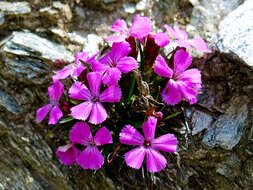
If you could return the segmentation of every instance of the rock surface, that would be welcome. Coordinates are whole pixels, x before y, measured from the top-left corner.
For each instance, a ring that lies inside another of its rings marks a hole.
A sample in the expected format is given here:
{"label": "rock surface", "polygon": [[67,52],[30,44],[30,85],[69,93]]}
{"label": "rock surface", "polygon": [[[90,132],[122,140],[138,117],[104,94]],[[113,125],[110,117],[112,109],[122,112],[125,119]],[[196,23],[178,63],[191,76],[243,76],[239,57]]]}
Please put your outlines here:
{"label": "rock surface", "polygon": [[253,68],[253,54],[252,56],[253,48],[253,34],[252,36],[253,30],[253,1],[247,0],[242,5],[232,12],[221,22],[219,26],[219,30],[215,37],[214,36],[213,42],[218,50],[223,53],[227,53],[235,57],[234,59],[238,58],[248,65]]}

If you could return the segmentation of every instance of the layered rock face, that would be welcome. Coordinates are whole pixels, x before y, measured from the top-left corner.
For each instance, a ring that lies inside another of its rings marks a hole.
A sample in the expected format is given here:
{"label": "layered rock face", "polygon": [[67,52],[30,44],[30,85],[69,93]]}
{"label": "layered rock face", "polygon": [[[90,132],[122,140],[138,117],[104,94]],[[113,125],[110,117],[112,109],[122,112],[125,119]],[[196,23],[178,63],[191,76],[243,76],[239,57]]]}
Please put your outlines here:
{"label": "layered rock face", "polygon": [[194,59],[194,66],[198,67],[202,73],[203,85],[202,92],[198,97],[198,104],[192,107],[182,105],[182,111],[184,118],[178,131],[180,135],[178,154],[172,155],[167,155],[168,165],[161,173],[155,173],[152,177],[153,189],[211,189],[253,189],[253,127],[253,82],[252,55],[253,45],[252,40],[253,22],[252,18],[253,6],[252,0],[240,1],[218,1],[212,0],[210,5],[208,0],[159,1],[139,0],[123,1],[101,0],[88,1],[84,0],[56,1],[0,1],[0,156],[0,189],[7,190],[32,190],[36,189],[49,190],[116,189],[147,189],[150,185],[150,176],[140,170],[134,170],[127,167],[120,156],[97,172],[85,171],[78,166],[63,166],[55,154],[57,147],[66,143],[68,139],[68,132],[71,126],[48,126],[46,122],[39,124],[35,122],[35,110],[48,102],[47,88],[51,83],[51,77],[54,70],[74,61],[74,56],[76,52],[84,50],[93,53],[105,46],[104,38],[110,34],[108,28],[118,18],[123,18],[131,21],[138,12],[153,19],[155,30],[162,28],[163,24],[176,24],[187,30],[193,36],[201,35],[209,40],[213,50],[212,54]]}

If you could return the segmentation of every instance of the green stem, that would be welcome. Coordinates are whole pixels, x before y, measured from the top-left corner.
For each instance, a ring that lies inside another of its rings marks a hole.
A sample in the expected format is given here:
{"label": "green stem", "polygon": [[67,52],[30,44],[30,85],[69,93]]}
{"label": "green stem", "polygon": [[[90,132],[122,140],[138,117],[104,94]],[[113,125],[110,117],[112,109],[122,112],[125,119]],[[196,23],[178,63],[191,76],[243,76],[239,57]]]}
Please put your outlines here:
{"label": "green stem", "polygon": [[130,87],[129,91],[128,98],[127,102],[129,103],[132,96],[134,90],[135,84],[136,79],[134,74],[132,72],[132,79],[131,77]]}

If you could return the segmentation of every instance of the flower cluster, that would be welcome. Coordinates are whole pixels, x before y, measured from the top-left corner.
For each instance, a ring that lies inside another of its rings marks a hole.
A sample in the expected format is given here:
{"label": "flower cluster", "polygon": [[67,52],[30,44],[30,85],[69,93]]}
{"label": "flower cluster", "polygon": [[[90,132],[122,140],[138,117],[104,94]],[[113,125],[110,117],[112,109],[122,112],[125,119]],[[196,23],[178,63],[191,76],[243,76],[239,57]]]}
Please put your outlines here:
{"label": "flower cluster", "polygon": [[[211,53],[206,44],[201,38],[195,38],[189,39],[187,34],[177,26],[171,27],[167,25],[163,25],[168,33],[160,32],[156,34],[151,32],[152,26],[150,18],[137,15],[129,29],[124,19],[118,19],[110,28],[112,32],[116,32],[116,34],[107,38],[106,41],[112,44],[111,50],[104,55],[99,52],[91,56],[86,52],[80,52],[75,55],[75,63],[71,64],[56,72],[53,76],[53,84],[48,89],[50,103],[42,107],[37,110],[36,121],[41,122],[50,110],[48,124],[57,124],[60,119],[78,120],[71,129],[69,137],[69,144],[59,147],[56,153],[64,165],[78,164],[84,169],[98,170],[104,163],[104,157],[97,147],[113,143],[111,132],[116,133],[112,130],[108,130],[105,126],[101,127],[99,126],[111,116],[108,104],[116,103],[121,101],[125,102],[130,97],[133,90],[129,92],[129,97],[123,97],[121,88],[120,81],[125,75],[133,71],[145,76],[146,73],[154,73],[166,79],[166,83],[162,90],[161,95],[162,101],[169,106],[173,106],[185,100],[192,104],[197,102],[197,95],[201,88],[201,74],[199,70],[195,68],[188,69],[191,65],[192,59],[187,50],[193,47],[202,52]],[[144,138],[137,129],[127,123],[122,129],[119,135],[119,142],[122,144],[138,146],[131,150],[125,153],[125,160],[127,165],[138,170],[146,157],[147,170],[150,172],[158,172],[165,168],[167,163],[166,158],[158,150],[171,153],[176,151],[178,142],[176,137],[172,134],[165,134],[155,139],[155,131],[157,126],[163,117],[163,112],[154,112],[154,109],[150,109],[146,119],[142,126]],[[168,61],[159,53],[161,48],[166,46],[173,40],[179,46],[171,52]],[[68,80],[72,81],[72,86],[64,92],[64,80]],[[78,147],[81,145],[87,147],[81,152]],[[93,130],[98,130],[93,138],[92,134]],[[88,124],[86,123],[90,123],[92,130]],[[63,98],[60,97],[64,94]]]}

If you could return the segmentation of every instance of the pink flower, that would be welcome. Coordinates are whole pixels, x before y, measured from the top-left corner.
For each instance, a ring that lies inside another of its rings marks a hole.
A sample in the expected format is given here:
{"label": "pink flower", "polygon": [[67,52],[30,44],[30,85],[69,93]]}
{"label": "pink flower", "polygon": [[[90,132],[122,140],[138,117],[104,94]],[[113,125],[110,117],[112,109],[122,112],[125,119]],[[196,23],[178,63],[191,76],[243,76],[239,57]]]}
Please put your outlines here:
{"label": "pink flower", "polygon": [[119,35],[112,36],[107,38],[106,41],[109,42],[120,42],[125,41],[125,39],[131,36],[135,37],[139,40],[143,38],[148,35],[151,30],[152,26],[151,20],[149,18],[145,17],[141,17],[140,15],[136,15],[135,19],[134,20],[130,29],[129,30],[125,21],[121,19],[116,20],[116,21],[111,27],[111,31],[120,33],[119,34]]}
{"label": "pink flower", "polygon": [[48,104],[42,107],[37,110],[36,119],[37,122],[41,122],[46,116],[49,111],[51,110],[49,118],[48,124],[56,124],[58,121],[63,115],[63,114],[59,107],[59,103],[60,97],[61,97],[64,90],[64,88],[63,84],[58,81],[54,81],[53,85],[49,87],[48,86],[48,91],[50,102],[50,104]]}
{"label": "pink flower", "polygon": [[101,123],[106,120],[107,116],[107,113],[101,102],[108,102],[112,103],[115,102],[119,102],[122,94],[120,87],[117,85],[113,85],[104,90],[101,94],[100,90],[102,79],[102,74],[97,72],[92,72],[87,74],[88,83],[90,88],[90,91],[83,83],[79,82],[75,82],[71,87],[69,90],[69,96],[74,99],[81,100],[85,100],[85,102],[81,103],[78,105],[71,108],[71,114],[74,118],[78,119],[83,120],[85,121],[89,116],[90,114],[89,122],[96,125]]}
{"label": "pink flower", "polygon": [[154,66],[154,72],[159,75],[165,77],[167,77],[169,80],[166,86],[162,92],[162,97],[163,101],[167,103],[169,105],[174,105],[180,102],[182,98],[186,99],[187,100],[192,104],[196,103],[197,99],[196,98],[198,92],[201,88],[201,75],[199,70],[197,69],[190,69],[186,71],[185,70],[189,67],[192,62],[192,58],[191,57],[187,52],[182,49],[179,49],[174,55],[174,69],[169,68],[166,62],[162,56],[158,56],[156,60],[156,62]]}
{"label": "pink flower", "polygon": [[146,38],[142,40],[142,42],[144,45],[144,49],[145,65],[145,69],[146,71],[152,68],[153,65],[159,53],[160,47],[165,47],[169,42],[170,41],[168,35],[167,35],[164,33],[161,32],[157,34],[149,34]]}
{"label": "pink flower", "polygon": [[154,139],[157,120],[155,117],[149,117],[147,121],[143,124],[142,128],[144,133],[144,138],[134,127],[130,125],[126,125],[122,130],[120,134],[120,141],[122,144],[133,145],[140,145],[127,153],[125,153],[125,160],[127,165],[133,168],[138,169],[140,168],[143,162],[145,155],[147,156],[147,168],[149,172],[158,172],[165,168],[167,163],[166,158],[156,150],[160,150],[166,152],[172,153],[176,151],[177,147],[177,140],[173,134],[167,134]]}
{"label": "pink flower", "polygon": [[100,168],[104,164],[104,160],[103,156],[98,149],[97,146],[101,146],[105,144],[109,144],[112,143],[112,137],[109,131],[104,127],[100,128],[95,135],[95,137],[93,138],[88,124],[80,122],[77,122],[73,127],[70,132],[70,139],[72,143],[76,143],[81,145],[86,146],[86,147],[82,153],[77,157],[77,162],[82,168],[87,169],[91,169],[96,170]]}
{"label": "pink flower", "polygon": [[182,30],[177,26],[175,25],[172,29],[169,25],[165,24],[164,26],[169,34],[172,38],[177,39],[175,40],[178,45],[178,46],[188,48],[186,49],[191,49],[193,45],[196,49],[197,49],[202,52],[211,53],[211,50],[209,50],[207,45],[203,39],[201,38],[196,38],[188,39],[188,36],[186,32]]}
{"label": "pink flower", "polygon": [[129,43],[125,42],[121,42],[119,43],[113,43],[112,48],[112,50],[107,54],[97,61],[92,63],[91,66],[93,71],[104,73],[103,82],[104,84],[109,85],[117,84],[119,80],[121,77],[121,73],[127,73],[137,68],[138,64],[136,60],[132,57],[126,56],[130,53],[131,49]]}
{"label": "pink flower", "polygon": [[72,144],[68,144],[68,145],[58,147],[56,154],[58,155],[61,161],[64,165],[69,165],[74,164],[79,154],[79,152],[77,148]]}
{"label": "pink flower", "polygon": [[58,80],[67,78],[68,76],[77,77],[81,74],[82,71],[86,69],[86,67],[80,60],[87,63],[91,63],[100,52],[97,53],[91,57],[90,58],[87,52],[78,52],[75,57],[75,64],[71,64],[67,66],[61,70],[57,71],[55,75],[53,75],[53,80]]}

